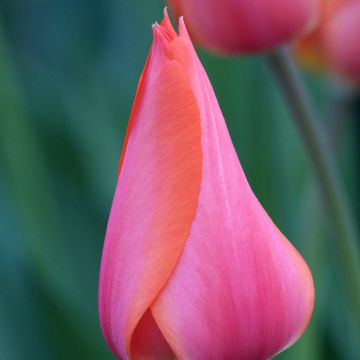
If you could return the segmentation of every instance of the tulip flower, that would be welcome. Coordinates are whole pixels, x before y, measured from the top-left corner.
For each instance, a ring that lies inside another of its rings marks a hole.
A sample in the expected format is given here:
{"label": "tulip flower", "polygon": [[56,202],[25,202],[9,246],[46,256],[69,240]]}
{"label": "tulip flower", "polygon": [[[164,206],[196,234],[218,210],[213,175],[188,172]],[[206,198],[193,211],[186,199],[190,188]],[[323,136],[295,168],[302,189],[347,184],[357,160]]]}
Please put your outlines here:
{"label": "tulip flower", "polygon": [[317,70],[322,69],[332,71],[345,77],[352,81],[360,82],[360,0],[323,0],[322,4],[321,19],[317,28],[311,33],[300,39],[297,45],[297,51],[298,57],[304,65]]}
{"label": "tulip flower", "polygon": [[360,82],[360,0],[354,0],[346,1],[342,0],[343,5],[338,8],[336,12],[329,18],[324,31],[324,51],[331,67],[336,71],[353,81]]}
{"label": "tulip flower", "polygon": [[313,310],[314,294],[312,276],[304,260],[273,223],[254,195],[247,181],[233,146],[220,109],[208,78],[195,52],[182,19],[179,23],[179,35],[174,31],[165,12],[163,23],[153,25],[154,40],[145,68],[141,77],[129,123],[120,163],[120,171],[108,224],[101,263],[99,293],[99,314],[103,334],[110,348],[119,359],[182,359],[191,360],[226,359],[247,360],[268,359],[297,340],[306,328]]}
{"label": "tulip flower", "polygon": [[226,0],[222,1],[214,0],[169,0],[169,4],[173,7],[174,11],[177,16],[183,15],[192,38],[202,46],[210,50],[223,53],[248,53],[268,50],[291,41],[298,36],[310,30],[316,23],[319,7],[319,0],[251,0]]}

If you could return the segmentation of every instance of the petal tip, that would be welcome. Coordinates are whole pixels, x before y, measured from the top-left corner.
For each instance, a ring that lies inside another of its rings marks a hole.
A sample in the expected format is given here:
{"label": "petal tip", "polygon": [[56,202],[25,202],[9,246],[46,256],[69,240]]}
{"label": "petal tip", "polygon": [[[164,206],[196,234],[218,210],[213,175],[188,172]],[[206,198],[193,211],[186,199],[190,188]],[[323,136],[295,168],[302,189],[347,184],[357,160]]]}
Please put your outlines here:
{"label": "petal tip", "polygon": [[164,17],[160,24],[158,22],[154,22],[152,26],[153,34],[155,39],[159,36],[167,44],[168,44],[178,36],[172,25],[168,14],[167,7],[165,7],[164,10]]}
{"label": "petal tip", "polygon": [[178,20],[179,34],[180,36],[184,36],[189,37],[188,34],[184,19],[183,15],[182,17],[181,15]]}
{"label": "petal tip", "polygon": [[164,19],[169,19],[168,11],[168,7],[166,6],[165,6],[163,11],[164,15]]}

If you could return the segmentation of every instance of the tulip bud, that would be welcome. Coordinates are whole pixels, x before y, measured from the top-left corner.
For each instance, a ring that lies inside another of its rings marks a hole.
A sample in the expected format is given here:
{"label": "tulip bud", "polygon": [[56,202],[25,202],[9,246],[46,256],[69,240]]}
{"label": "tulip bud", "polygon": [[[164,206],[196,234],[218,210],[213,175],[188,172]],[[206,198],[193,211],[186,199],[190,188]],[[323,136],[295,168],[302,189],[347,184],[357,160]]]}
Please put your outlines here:
{"label": "tulip bud", "polygon": [[336,71],[351,80],[358,82],[360,82],[360,0],[350,0],[348,1],[342,1],[343,4],[337,10],[328,20],[324,29],[323,38],[325,55],[331,67]]}
{"label": "tulip bud", "polygon": [[154,40],[137,92],[128,128],[120,164],[120,171],[107,229],[101,264],[99,290],[99,313],[102,330],[107,343],[118,359],[203,359],[267,360],[297,340],[306,328],[313,310],[314,294],[312,276],[304,260],[273,223],[254,195],[247,181],[231,141],[225,122],[208,78],[193,48],[182,19],[179,25],[179,34],[175,33],[166,14],[163,22],[153,26]]}
{"label": "tulip bud", "polygon": [[269,50],[284,43],[289,42],[315,25],[317,19],[319,0],[225,0],[221,1],[215,0],[168,0],[177,16],[184,15],[192,38],[202,46],[211,50],[223,53],[248,53]]}
{"label": "tulip bud", "polygon": [[317,27],[313,32],[301,38],[296,45],[296,52],[300,62],[311,69],[332,71],[345,77],[352,81],[360,82],[360,44],[359,40],[360,36],[360,0],[322,0],[321,17]]}

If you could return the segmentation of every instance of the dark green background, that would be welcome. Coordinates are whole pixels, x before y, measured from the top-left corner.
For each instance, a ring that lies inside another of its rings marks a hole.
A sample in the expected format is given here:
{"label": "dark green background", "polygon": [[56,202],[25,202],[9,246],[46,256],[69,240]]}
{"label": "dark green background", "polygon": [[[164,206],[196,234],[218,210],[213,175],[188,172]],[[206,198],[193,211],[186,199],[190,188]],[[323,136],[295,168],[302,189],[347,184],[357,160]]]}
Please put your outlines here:
{"label": "dark green background", "polygon": [[[0,324],[0,360],[63,359],[112,359],[101,335],[97,315],[97,284],[101,252],[106,224],[116,181],[119,155],[138,79],[151,44],[151,23],[162,18],[163,2],[159,0],[48,0],[0,0]],[[250,183],[261,202],[280,228],[302,253],[312,269],[316,287],[316,306],[311,324],[301,341],[276,359],[360,359],[359,334],[353,321],[349,301],[345,293],[332,230],[323,208],[305,151],[262,57],[225,58],[215,57],[199,51],[200,56],[212,82],[228,124],[231,135]],[[343,132],[337,135],[339,159],[355,211],[359,201],[359,116],[353,114],[346,119]],[[328,81],[321,76],[307,75],[307,81],[321,113],[325,114],[329,100]]]}

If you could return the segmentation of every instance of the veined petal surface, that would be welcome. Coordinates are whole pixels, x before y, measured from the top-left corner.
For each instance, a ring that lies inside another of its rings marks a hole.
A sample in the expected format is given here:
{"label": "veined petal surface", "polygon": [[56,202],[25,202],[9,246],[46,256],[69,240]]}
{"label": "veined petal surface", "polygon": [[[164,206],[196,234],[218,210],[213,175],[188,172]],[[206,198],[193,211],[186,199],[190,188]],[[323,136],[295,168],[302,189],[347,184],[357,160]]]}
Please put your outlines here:
{"label": "veined petal surface", "polygon": [[101,323],[104,335],[113,352],[121,359],[256,360],[268,359],[298,339],[306,327],[313,309],[314,291],[311,274],[304,260],[273,223],[256,198],[247,181],[233,146],[223,117],[210,83],[193,48],[182,19],[179,25],[179,36],[175,33],[166,15],[162,25],[154,25],[154,43],[137,94],[124,147],[119,178],[107,230],[101,268],[99,294],[99,307]]}
{"label": "veined petal surface", "polygon": [[[99,308],[101,323],[104,335],[112,351],[121,358],[130,358],[133,352],[141,352],[138,345],[146,347],[138,333],[147,333],[146,337],[157,330],[151,315],[149,308],[174,270],[190,231],[191,224],[195,215],[200,185],[202,157],[200,142],[200,115],[197,103],[185,73],[167,50],[167,44],[174,35],[171,31],[159,30],[157,25],[154,29],[154,44],[138,91],[122,157],[121,168],[108,224],[102,259],[99,290]],[[166,351],[159,344],[154,347],[155,354],[153,358],[159,359],[156,348]],[[135,330],[135,342],[135,346],[131,346]]]}

